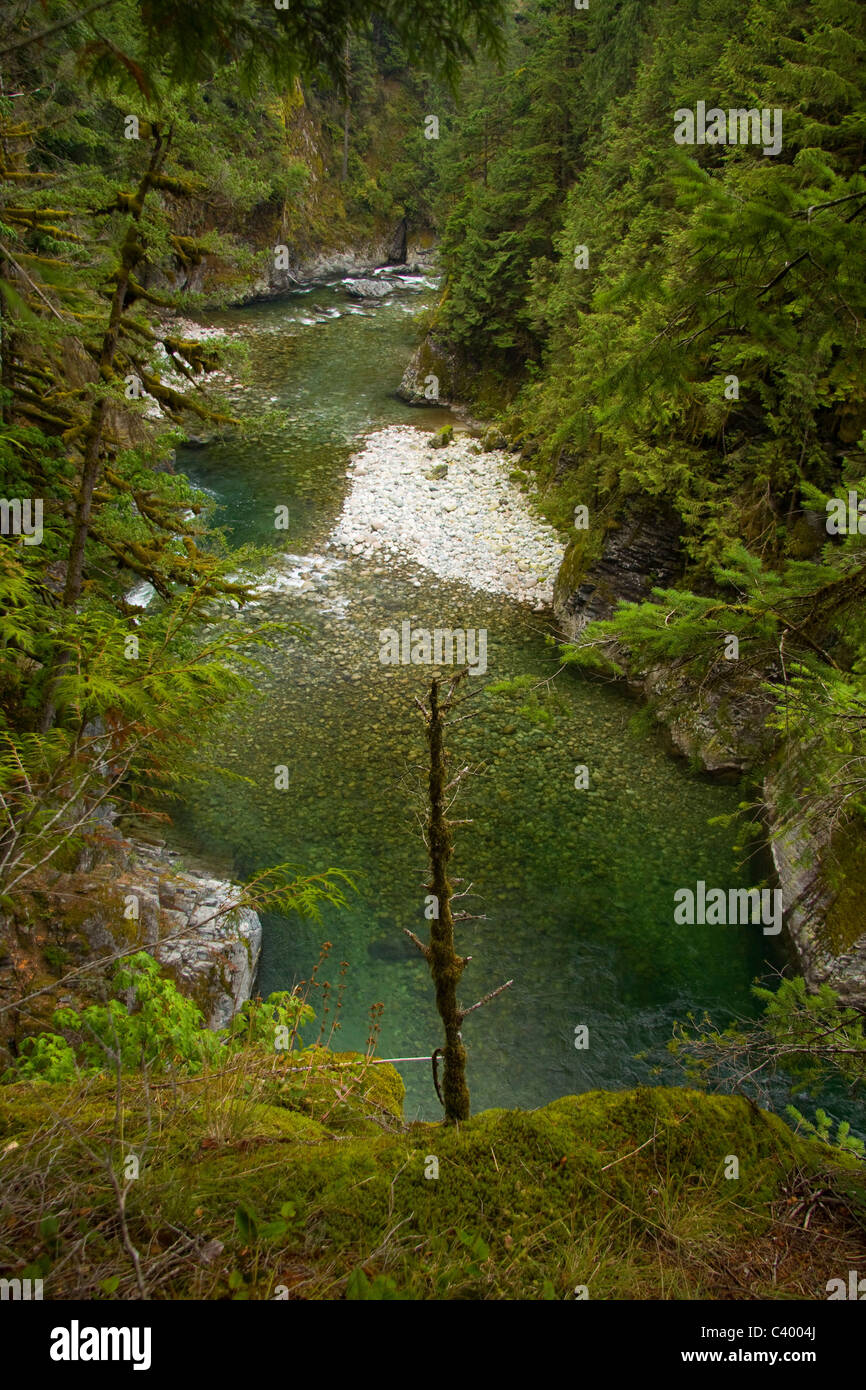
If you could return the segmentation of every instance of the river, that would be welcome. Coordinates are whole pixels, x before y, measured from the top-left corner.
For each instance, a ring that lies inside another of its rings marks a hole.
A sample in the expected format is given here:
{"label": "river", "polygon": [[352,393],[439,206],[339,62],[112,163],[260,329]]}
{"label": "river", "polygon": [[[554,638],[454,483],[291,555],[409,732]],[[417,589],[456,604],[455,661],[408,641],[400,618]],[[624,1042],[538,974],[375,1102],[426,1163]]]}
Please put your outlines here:
{"label": "river", "polygon": [[[243,878],[269,864],[290,860],[313,872],[335,865],[355,876],[361,889],[346,911],[325,911],[322,923],[266,916],[259,989],[264,995],[307,976],[325,938],[333,947],[325,973],[335,984],[340,961],[349,962],[337,1046],[364,1049],[371,1004],[384,1003],[379,1056],[426,1056],[442,1040],[426,967],[401,929],[424,933],[425,856],[416,821],[425,752],[423,726],[413,701],[430,679],[422,667],[381,665],[377,632],[408,619],[423,626],[487,628],[489,677],[553,677],[558,669],[551,614],[435,576],[413,565],[337,558],[324,547],[348,491],[347,462],[370,432],[396,423],[434,430],[451,418],[443,409],[410,409],[393,394],[418,334],[414,315],[430,301],[433,288],[417,281],[376,306],[352,304],[340,285],[320,286],[274,301],[211,314],[204,322],[242,336],[250,352],[250,384],[236,399],[255,423],[242,434],[179,453],[179,466],[217,502],[216,518],[235,542],[251,541],[274,549],[274,572],[255,617],[305,624],[307,638],[284,634],[270,653],[255,701],[218,739],[213,756],[249,781],[211,777],[190,794],[177,825],[189,849]],[[756,927],[674,926],[673,891],[703,881],[728,888],[753,881],[734,856],[731,831],[709,822],[735,809],[738,790],[694,774],[666,752],[660,736],[630,731],[636,705],[617,687],[565,669],[555,680],[544,718],[531,718],[514,695],[479,696],[476,717],[454,727],[451,746],[455,764],[475,767],[456,815],[472,820],[458,829],[454,871],[474,886],[463,906],[486,919],[460,924],[458,948],[472,957],[460,993],[465,1006],[510,977],[514,986],[465,1022],[472,1108],[540,1105],[562,1094],[677,1079],[666,1048],[674,1020],[708,1011],[716,1021],[755,1013],[749,984],[780,961],[780,944]],[[403,1064],[408,1118],[436,1119],[441,1113],[426,1064]],[[274,767],[289,767],[289,790],[274,788]],[[575,789],[575,764],[589,767],[589,789]],[[274,530],[277,506],[288,507],[289,530]],[[588,1028],[588,1048],[575,1047],[580,1026]]]}

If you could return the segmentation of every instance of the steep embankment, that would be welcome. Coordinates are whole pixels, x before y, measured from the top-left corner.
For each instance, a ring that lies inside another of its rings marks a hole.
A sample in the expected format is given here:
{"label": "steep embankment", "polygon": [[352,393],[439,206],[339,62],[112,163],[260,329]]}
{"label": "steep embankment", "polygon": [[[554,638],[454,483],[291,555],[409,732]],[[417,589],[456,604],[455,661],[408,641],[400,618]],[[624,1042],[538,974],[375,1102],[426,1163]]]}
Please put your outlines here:
{"label": "steep embankment", "polygon": [[[158,841],[126,837],[109,824],[95,822],[88,832],[86,848],[67,869],[51,864],[29,877],[1,918],[5,959],[0,984],[4,1044],[19,1049],[22,1038],[51,1026],[51,1016],[60,996],[68,999],[70,990],[87,1002],[100,997],[121,953],[147,948],[196,1004],[211,1028],[223,1027],[251,995],[261,947],[262,927],[257,913],[239,903],[241,889]],[[22,998],[28,1002],[11,1009]]]}
{"label": "steep embankment", "polygon": [[[757,27],[744,22],[751,7],[599,1],[578,16],[529,0],[508,31],[508,80],[482,70],[467,93],[468,112],[449,147],[442,205],[445,294],[401,386],[406,400],[421,400],[431,379],[445,398],[502,413],[501,426],[546,482],[550,510],[569,528],[574,507],[585,508],[557,580],[555,606],[565,637],[582,643],[587,623],[676,587],[661,615],[630,614],[629,638],[615,653],[622,673],[643,695],[681,753],[713,772],[745,778],[769,825],[790,938],[809,983],[829,982],[852,1002],[866,1005],[866,914],[851,884],[866,848],[863,787],[864,523],[829,533],[826,500],[863,497],[864,404],[862,150],[849,136],[864,110],[863,48],[866,11],[854,5],[764,6]],[[760,122],[774,122],[774,140],[758,138]],[[701,128],[701,112],[722,123]]]}
{"label": "steep embankment", "polygon": [[[675,750],[710,772],[741,776],[755,788],[768,830],[768,843],[782,895],[785,928],[801,972],[812,987],[827,983],[850,1005],[866,1008],[866,923],[853,883],[857,881],[860,837],[856,825],[837,824],[816,829],[802,813],[791,815],[787,808],[797,797],[801,772],[796,747],[769,726],[774,707],[765,684],[770,673],[736,661],[718,663],[707,680],[690,676],[675,662],[650,663],[637,652],[611,642],[608,652],[625,680],[639,694],[668,733]],[[683,577],[682,521],[655,506],[630,504],[606,526],[600,546],[591,551],[584,540],[571,541],[557,578],[553,608],[567,639],[579,645],[589,623],[611,617],[619,604],[648,601],[654,588],[675,587]]]}
{"label": "steep embankment", "polygon": [[[535,1112],[491,1110],[456,1128],[401,1123],[401,1081],[392,1068],[320,1053],[313,1073],[281,1075],[267,1059],[265,1071],[243,1053],[229,1076],[185,1080],[184,1086],[126,1084],[122,1152],[117,1148],[113,1084],[103,1079],[77,1087],[19,1084],[0,1091],[5,1205],[3,1272],[27,1270],[45,1280],[45,1297],[305,1299],[671,1299],[826,1299],[829,1281],[866,1258],[853,1163],[795,1137],[781,1121],[737,1099],[660,1089],[566,1097]],[[99,1154],[122,1169],[135,1154],[141,1163],[135,1181],[127,1182],[122,1233],[115,1194]],[[138,1277],[127,1251],[136,1250]]]}

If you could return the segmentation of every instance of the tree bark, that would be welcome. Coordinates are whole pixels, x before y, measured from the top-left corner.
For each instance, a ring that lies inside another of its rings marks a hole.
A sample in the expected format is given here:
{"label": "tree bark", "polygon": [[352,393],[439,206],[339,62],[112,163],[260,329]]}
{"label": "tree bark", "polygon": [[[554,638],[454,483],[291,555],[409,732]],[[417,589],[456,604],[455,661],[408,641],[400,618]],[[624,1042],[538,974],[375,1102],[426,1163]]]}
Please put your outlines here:
{"label": "tree bark", "polygon": [[[104,427],[108,403],[103,395],[94,403],[85,436],[82,476],[77,502],[63,600],[65,606],[74,606],[81,593],[85,547],[89,531],[93,494],[99,477]],[[146,197],[165,157],[166,150],[161,137],[157,133],[149,166],[139,185],[121,253],[121,259],[111,303],[108,326],[104,335],[99,360],[100,380],[111,379],[125,300],[132,271],[142,257],[137,231]]]}
{"label": "tree bark", "polygon": [[466,1076],[466,1054],[460,1031],[461,1016],[457,1001],[457,989],[466,961],[456,954],[454,943],[454,923],[451,905],[452,885],[448,877],[447,868],[453,849],[450,827],[445,814],[446,784],[446,760],[443,713],[438,679],[431,684],[427,736],[430,754],[428,840],[431,876],[428,892],[436,896],[439,916],[432,918],[428,962],[434,984],[437,1009],[444,1027],[445,1037],[442,1095],[446,1123],[453,1123],[469,1119],[470,1099]]}
{"label": "tree bark", "polygon": [[346,91],[343,116],[343,136],[341,181],[346,182],[348,175],[349,133],[350,104],[348,86],[350,74],[350,60],[349,39],[347,34],[345,42],[344,56]]}
{"label": "tree bark", "polygon": [[[76,503],[62,600],[65,607],[74,607],[79,600],[82,588],[86,545],[89,534],[93,497],[102,468],[103,440],[108,401],[103,394],[94,401],[84,435],[81,477]],[[134,198],[110,305],[108,324],[103,337],[98,363],[100,384],[109,381],[113,375],[124,305],[133,269],[141,259],[142,251],[137,232],[145,200],[166,156],[168,144],[157,131],[148,168],[141,180]],[[55,717],[57,684],[69,658],[62,653],[55,664],[43,702],[38,724],[44,733],[52,726]]]}
{"label": "tree bark", "polygon": [[[12,423],[14,415],[15,373],[15,358],[16,346],[10,306],[4,301],[0,292],[0,383],[3,389],[2,414],[2,423],[8,425]],[[0,264],[0,274],[5,279],[9,277],[10,267],[4,259]]]}

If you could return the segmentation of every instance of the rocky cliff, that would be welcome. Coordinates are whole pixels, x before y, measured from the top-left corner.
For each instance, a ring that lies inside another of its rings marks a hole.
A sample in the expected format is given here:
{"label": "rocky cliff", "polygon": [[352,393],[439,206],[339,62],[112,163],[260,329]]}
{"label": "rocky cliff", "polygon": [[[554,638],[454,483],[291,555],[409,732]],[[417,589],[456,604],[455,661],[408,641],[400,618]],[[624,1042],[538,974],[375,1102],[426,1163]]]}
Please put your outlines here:
{"label": "rocky cliff", "polygon": [[[0,995],[7,1004],[54,983],[61,990],[68,975],[70,988],[96,998],[119,953],[139,947],[150,950],[201,1009],[211,1028],[223,1027],[252,994],[261,947],[262,929],[257,913],[239,904],[240,888],[202,866],[184,861],[179,852],[157,842],[125,837],[110,823],[93,830],[75,865],[67,870],[47,869],[32,877],[8,914],[3,935],[6,952]],[[18,1035],[48,1026],[58,996],[53,991],[33,999],[11,1024]]]}
{"label": "rocky cliff", "polygon": [[431,332],[426,335],[408,363],[397,391],[398,396],[411,405],[427,406],[433,403],[450,404],[456,401],[462,394],[459,383],[461,372],[457,356]]}
{"label": "rocky cliff", "polygon": [[[788,777],[767,720],[771,707],[759,674],[741,670],[736,662],[726,663],[709,680],[698,683],[672,664],[641,667],[629,654],[611,646],[610,655],[668,733],[676,750],[709,772],[747,777],[758,784],[772,857],[782,895],[786,931],[800,971],[812,988],[827,982],[849,1004],[866,1008],[866,916],[857,895],[843,885],[856,880],[856,834],[849,826],[818,834],[801,820],[783,813],[782,806],[789,798]],[[619,601],[640,602],[649,598],[653,588],[677,584],[681,576],[683,560],[677,519],[652,503],[630,503],[619,521],[592,544],[583,538],[569,545],[555,586],[554,611],[567,640],[579,643],[586,624],[612,615]]]}
{"label": "rocky cliff", "polygon": [[252,280],[246,288],[240,291],[235,302],[242,304],[258,300],[275,298],[299,287],[344,276],[363,276],[384,266],[396,266],[422,274],[430,271],[434,254],[428,237],[420,237],[407,242],[402,224],[396,230],[380,238],[313,253],[288,247],[288,268],[277,268],[272,252],[268,253],[267,262],[258,277]]}

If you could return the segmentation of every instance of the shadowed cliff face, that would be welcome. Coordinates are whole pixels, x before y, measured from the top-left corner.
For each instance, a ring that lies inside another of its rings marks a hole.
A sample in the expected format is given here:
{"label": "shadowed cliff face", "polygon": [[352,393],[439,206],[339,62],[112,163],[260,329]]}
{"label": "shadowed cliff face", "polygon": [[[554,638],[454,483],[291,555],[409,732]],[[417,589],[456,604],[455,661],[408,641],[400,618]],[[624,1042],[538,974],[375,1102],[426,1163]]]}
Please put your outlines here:
{"label": "shadowed cliff face", "polygon": [[[780,804],[794,793],[791,769],[773,759],[778,737],[766,724],[773,709],[761,673],[724,662],[700,683],[673,665],[639,666],[633,655],[611,643],[610,654],[625,670],[628,683],[648,704],[677,751],[714,774],[738,776],[752,772],[758,778],[769,763],[761,795],[771,839],[771,851],[784,905],[786,934],[797,960],[797,969],[812,987],[827,983],[849,1004],[866,1006],[866,920],[857,895],[846,889],[846,874],[856,873],[856,852],[852,861],[850,836],[842,827],[815,834],[799,817],[785,818]],[[656,508],[632,502],[625,506],[623,522],[608,529],[593,550],[590,539],[573,542],[564,559],[555,585],[554,610],[565,634],[579,645],[584,628],[593,621],[611,617],[620,601],[636,603],[648,600],[654,587],[675,587],[681,578],[684,558],[679,539],[680,520]]]}
{"label": "shadowed cliff face", "polygon": [[611,616],[620,601],[641,602],[650,598],[652,588],[669,586],[681,573],[684,558],[680,541],[681,524],[678,517],[660,509],[633,503],[626,506],[615,524],[605,530],[600,553],[596,559],[581,563],[581,542],[573,543],[565,557],[556,587],[554,603],[556,615],[568,637],[573,639],[589,622]]}

